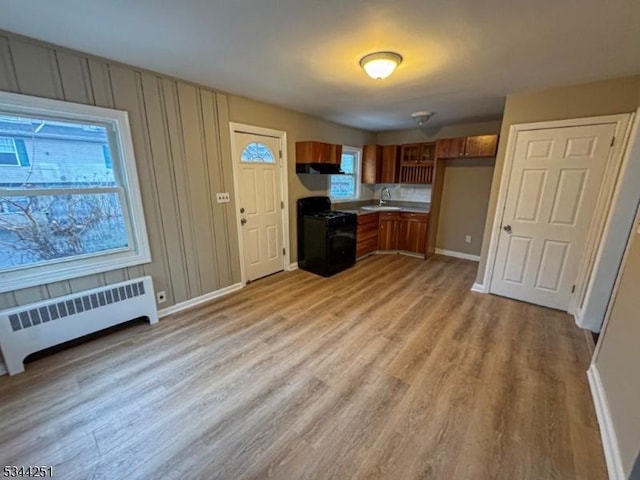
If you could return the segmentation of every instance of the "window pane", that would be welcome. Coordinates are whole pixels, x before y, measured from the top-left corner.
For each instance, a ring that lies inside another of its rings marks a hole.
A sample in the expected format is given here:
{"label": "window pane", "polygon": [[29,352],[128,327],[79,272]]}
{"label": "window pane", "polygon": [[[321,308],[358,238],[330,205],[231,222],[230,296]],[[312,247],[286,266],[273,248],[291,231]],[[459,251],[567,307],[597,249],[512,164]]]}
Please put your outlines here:
{"label": "window pane", "polygon": [[16,147],[15,143],[13,139],[9,137],[0,137],[0,166],[4,165],[15,166],[19,165],[19,161]]}
{"label": "window pane", "polygon": [[106,126],[4,114],[0,114],[0,188],[28,189],[39,188],[74,188],[106,186],[110,187],[116,185],[113,168],[112,157]]}
{"label": "window pane", "polygon": [[355,194],[355,177],[351,175],[332,175],[331,178],[330,192],[330,196],[334,198],[344,198],[353,197]]}
{"label": "window pane", "polygon": [[342,154],[341,161],[341,167],[344,172],[348,174],[355,174],[355,155],[351,153]]}
{"label": "window pane", "polygon": [[273,154],[269,148],[262,143],[258,142],[254,142],[249,144],[243,151],[241,155],[241,161],[248,163],[275,163],[275,158]]}
{"label": "window pane", "polygon": [[43,195],[26,197],[14,196],[0,197],[0,270],[21,267],[64,258],[125,248],[129,247],[120,194],[114,193],[56,195]]}

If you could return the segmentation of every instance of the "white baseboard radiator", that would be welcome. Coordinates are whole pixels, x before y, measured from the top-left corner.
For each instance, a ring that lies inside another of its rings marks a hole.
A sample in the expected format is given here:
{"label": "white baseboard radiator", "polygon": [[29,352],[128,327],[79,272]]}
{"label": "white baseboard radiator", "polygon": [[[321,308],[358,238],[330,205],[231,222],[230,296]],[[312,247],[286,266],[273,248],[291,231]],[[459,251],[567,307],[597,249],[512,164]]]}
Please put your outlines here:
{"label": "white baseboard radiator", "polygon": [[25,371],[23,362],[27,355],[140,317],[147,317],[152,325],[158,322],[153,286],[151,277],[147,276],[132,280],[10,309],[0,312],[0,348],[10,375]]}

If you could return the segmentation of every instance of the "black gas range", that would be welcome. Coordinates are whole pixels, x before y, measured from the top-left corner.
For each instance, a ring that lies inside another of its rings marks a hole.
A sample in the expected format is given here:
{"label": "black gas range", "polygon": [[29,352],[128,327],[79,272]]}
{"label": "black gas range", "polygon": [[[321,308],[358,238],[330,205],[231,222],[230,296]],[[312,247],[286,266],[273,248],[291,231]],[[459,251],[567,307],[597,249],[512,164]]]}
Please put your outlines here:
{"label": "black gas range", "polygon": [[329,197],[318,197],[300,198],[297,203],[298,233],[298,265],[301,269],[324,276],[330,276],[353,266],[355,262],[356,246],[357,215],[353,213],[336,211],[331,210],[331,202]]}

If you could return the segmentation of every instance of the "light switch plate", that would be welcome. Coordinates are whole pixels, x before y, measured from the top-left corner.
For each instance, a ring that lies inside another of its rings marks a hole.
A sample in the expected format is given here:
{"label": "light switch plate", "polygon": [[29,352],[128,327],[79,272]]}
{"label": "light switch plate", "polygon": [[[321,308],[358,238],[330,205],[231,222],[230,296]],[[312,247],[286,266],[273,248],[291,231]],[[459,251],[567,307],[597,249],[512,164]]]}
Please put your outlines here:
{"label": "light switch plate", "polygon": [[230,199],[230,196],[228,192],[224,193],[217,193],[217,203],[229,203]]}
{"label": "light switch plate", "polygon": [[465,243],[471,243],[471,239],[472,239],[471,235],[466,235],[465,238]]}

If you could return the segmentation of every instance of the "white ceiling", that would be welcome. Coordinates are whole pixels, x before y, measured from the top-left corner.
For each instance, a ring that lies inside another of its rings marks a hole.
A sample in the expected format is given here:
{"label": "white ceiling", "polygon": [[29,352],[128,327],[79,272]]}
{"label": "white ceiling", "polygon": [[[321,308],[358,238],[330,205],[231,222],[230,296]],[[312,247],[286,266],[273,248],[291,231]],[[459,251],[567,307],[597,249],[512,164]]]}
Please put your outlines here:
{"label": "white ceiling", "polygon": [[[176,0],[0,0],[0,28],[170,75],[369,130],[385,130],[415,127],[409,115],[416,110],[434,110],[433,125],[500,118],[507,93],[640,73],[640,0]],[[397,51],[405,60],[391,77],[380,82],[366,77],[357,62],[363,55],[380,50]]]}

